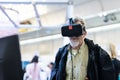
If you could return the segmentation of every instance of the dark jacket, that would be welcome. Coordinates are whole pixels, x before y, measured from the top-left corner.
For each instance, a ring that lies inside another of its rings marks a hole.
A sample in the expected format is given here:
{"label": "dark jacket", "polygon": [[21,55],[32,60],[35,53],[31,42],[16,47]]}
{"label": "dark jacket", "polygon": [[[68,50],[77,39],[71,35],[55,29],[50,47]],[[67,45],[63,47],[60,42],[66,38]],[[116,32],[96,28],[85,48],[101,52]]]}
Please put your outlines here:
{"label": "dark jacket", "polygon": [[115,70],[115,74],[116,80],[118,80],[118,78],[120,71],[120,60],[116,59],[118,58],[113,58],[112,61],[114,65]]}
{"label": "dark jacket", "polygon": [[[87,70],[87,76],[89,80],[115,80],[115,77],[113,65],[109,56],[107,52],[103,50],[100,46],[94,44],[93,41],[86,39],[85,38],[85,42],[88,46],[89,54],[88,52],[89,56]],[[53,69],[52,68],[51,79],[49,80],[66,80],[66,63],[67,59],[68,49],[69,44],[67,45],[63,46],[65,47],[60,48],[57,54],[55,59],[55,63]]]}

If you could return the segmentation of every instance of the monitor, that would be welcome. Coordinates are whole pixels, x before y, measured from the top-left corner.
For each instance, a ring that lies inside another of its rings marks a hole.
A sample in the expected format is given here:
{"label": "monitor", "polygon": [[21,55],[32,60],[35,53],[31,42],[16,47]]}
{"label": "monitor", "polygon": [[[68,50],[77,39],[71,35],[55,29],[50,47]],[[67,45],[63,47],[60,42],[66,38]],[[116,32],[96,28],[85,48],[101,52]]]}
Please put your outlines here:
{"label": "monitor", "polygon": [[13,36],[9,36],[2,38],[0,38],[0,80],[22,80],[23,78],[23,74],[21,60],[20,50],[19,41],[18,35],[11,35]]}

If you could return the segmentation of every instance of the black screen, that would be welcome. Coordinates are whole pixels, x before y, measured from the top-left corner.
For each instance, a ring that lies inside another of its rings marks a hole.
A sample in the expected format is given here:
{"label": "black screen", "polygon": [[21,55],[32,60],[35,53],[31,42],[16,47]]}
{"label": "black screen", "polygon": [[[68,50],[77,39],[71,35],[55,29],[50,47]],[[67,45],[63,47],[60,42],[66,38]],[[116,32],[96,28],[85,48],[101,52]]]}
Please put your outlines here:
{"label": "black screen", "polygon": [[7,37],[3,38],[0,38],[0,80],[22,80],[23,76],[21,60],[20,50],[19,46],[19,42],[18,35],[15,35]]}

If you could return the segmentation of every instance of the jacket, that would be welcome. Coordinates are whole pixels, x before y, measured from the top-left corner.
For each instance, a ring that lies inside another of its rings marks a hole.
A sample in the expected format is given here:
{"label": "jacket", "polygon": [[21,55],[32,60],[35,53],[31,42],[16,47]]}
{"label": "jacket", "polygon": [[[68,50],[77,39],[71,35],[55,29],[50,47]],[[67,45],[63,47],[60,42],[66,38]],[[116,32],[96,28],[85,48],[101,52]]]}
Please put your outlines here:
{"label": "jacket", "polygon": [[118,80],[118,77],[120,73],[120,60],[116,59],[118,58],[113,58],[112,61],[113,64],[115,69],[115,74],[116,80]]}
{"label": "jacket", "polygon": [[[112,62],[107,52],[101,48],[101,47],[96,44],[94,44],[92,40],[86,39],[84,39],[84,40],[88,47],[88,57],[87,73],[88,80],[115,80],[115,76],[114,69]],[[51,73],[51,79],[49,80],[66,80],[66,64],[68,52],[68,46],[71,44],[68,44],[58,50],[58,52],[55,59],[55,63]]]}

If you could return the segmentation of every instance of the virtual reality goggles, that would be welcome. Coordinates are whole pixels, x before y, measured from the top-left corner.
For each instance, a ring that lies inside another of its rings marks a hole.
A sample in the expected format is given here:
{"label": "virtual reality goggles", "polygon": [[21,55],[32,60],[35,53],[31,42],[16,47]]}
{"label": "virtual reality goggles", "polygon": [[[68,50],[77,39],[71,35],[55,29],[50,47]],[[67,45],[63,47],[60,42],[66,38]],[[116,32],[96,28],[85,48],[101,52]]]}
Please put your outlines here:
{"label": "virtual reality goggles", "polygon": [[85,27],[81,27],[83,26],[79,24],[70,24],[68,25],[62,26],[61,30],[62,36],[67,37],[75,37],[73,36],[77,37],[84,34],[82,33],[85,31]]}

